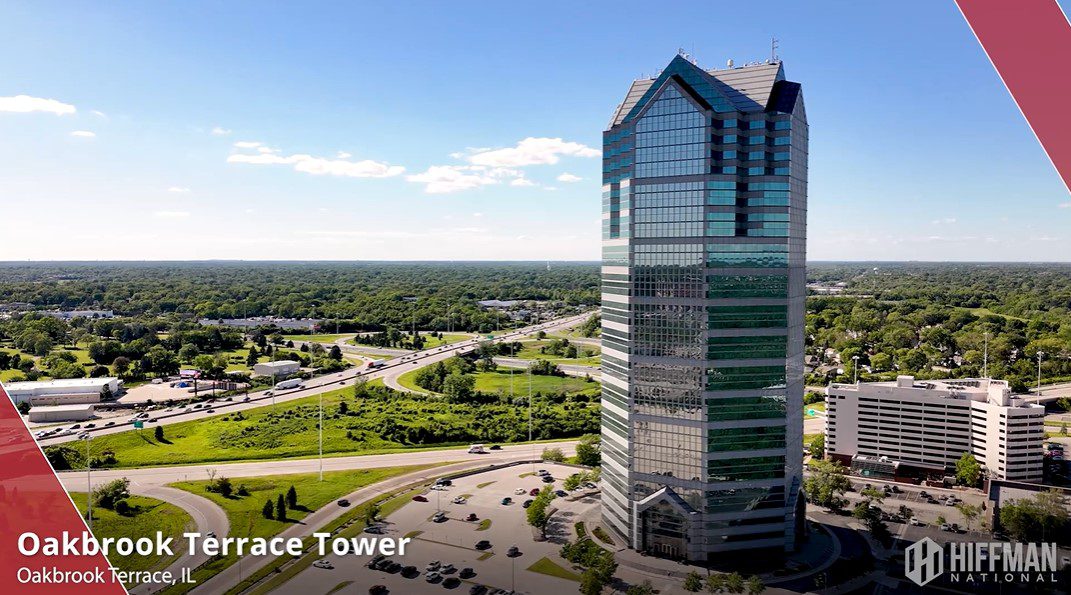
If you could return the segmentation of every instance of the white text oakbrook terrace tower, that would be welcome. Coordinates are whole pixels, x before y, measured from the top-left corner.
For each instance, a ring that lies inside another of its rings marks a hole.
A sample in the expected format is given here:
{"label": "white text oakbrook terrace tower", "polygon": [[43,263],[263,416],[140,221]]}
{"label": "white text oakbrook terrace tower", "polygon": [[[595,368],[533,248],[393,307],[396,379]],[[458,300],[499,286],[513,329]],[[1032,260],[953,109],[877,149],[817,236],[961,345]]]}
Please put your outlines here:
{"label": "white text oakbrook terrace tower", "polygon": [[759,548],[791,550],[804,516],[799,513],[801,473],[808,130],[800,84],[786,81],[780,61],[707,71],[679,55],[656,78],[634,81],[603,137],[602,399],[603,513],[605,525],[625,536],[632,548],[667,557],[706,560],[721,552]]}

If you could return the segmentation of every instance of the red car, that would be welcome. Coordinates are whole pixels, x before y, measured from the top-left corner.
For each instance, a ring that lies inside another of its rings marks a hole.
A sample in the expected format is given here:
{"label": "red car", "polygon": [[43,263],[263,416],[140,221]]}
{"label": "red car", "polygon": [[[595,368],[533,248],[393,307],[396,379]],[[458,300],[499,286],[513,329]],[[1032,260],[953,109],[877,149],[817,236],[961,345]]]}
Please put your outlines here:
{"label": "red car", "polygon": [[534,497],[535,496],[539,495],[540,491],[539,489],[535,488],[534,488],[529,491],[529,495]]}
{"label": "red car", "polygon": [[417,495],[413,497],[412,498],[413,501],[422,502],[427,502],[428,500],[425,496],[421,495]]}

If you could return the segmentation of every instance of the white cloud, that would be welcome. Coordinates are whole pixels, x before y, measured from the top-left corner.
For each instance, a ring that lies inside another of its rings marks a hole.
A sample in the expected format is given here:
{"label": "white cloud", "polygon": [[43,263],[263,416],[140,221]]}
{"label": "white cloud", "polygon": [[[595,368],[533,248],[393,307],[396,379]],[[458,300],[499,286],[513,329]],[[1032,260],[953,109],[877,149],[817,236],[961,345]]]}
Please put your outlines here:
{"label": "white cloud", "polygon": [[70,135],[73,137],[92,138],[96,136],[94,132],[82,130],[71,131]]}
{"label": "white cloud", "polygon": [[478,218],[483,216],[483,213],[479,212],[475,212],[472,216]]}
{"label": "white cloud", "polygon": [[226,136],[231,134],[232,130],[223,128],[224,127],[216,126],[211,129],[210,134],[214,136]]}
{"label": "white cloud", "polygon": [[18,95],[16,96],[0,97],[0,112],[28,113],[33,112],[45,112],[59,115],[74,114],[76,110],[75,106],[52,99],[38,98],[25,95]]}
{"label": "white cloud", "polygon": [[97,110],[91,110],[91,113],[96,116],[103,119],[108,119],[108,117],[104,112]]}
{"label": "white cloud", "polygon": [[291,165],[295,171],[316,175],[327,175],[362,178],[371,177],[390,177],[399,175],[406,171],[404,167],[370,160],[352,161],[319,157],[306,154],[281,155],[278,151],[264,146],[260,142],[241,141],[234,143],[235,147],[242,149],[257,148],[258,154],[234,153],[227,158],[227,162],[257,165]]}
{"label": "white cloud", "polygon": [[175,193],[189,193],[190,189],[187,187],[170,186],[167,190],[168,192]]}
{"label": "white cloud", "polygon": [[528,137],[521,141],[514,147],[490,150],[477,150],[469,154],[467,159],[470,163],[494,167],[519,167],[531,165],[550,164],[556,164],[562,155],[584,157],[596,157],[601,154],[598,150],[576,142],[567,142],[560,138]]}
{"label": "white cloud", "polygon": [[528,179],[522,177],[520,178],[513,179],[510,183],[511,186],[520,187],[527,187],[536,186],[536,183]]}
{"label": "white cloud", "polygon": [[474,169],[468,166],[431,166],[424,172],[407,176],[407,181],[425,184],[425,192],[431,194],[440,194],[451,193],[499,183],[499,179],[481,169]]}
{"label": "white cloud", "polygon": [[1068,203],[1063,203],[1059,205],[1058,204],[1059,208],[1071,208],[1071,202],[1066,202]]}
{"label": "white cloud", "polygon": [[949,225],[957,223],[957,218],[945,218],[943,219],[937,219],[930,222],[934,225],[940,225],[944,224]]}
{"label": "white cloud", "polygon": [[353,154],[343,151],[339,151],[336,156],[339,159],[348,159],[353,156],[351,155]]}
{"label": "white cloud", "polygon": [[567,172],[558,175],[556,179],[561,182],[570,183],[577,182],[582,180],[582,178]]}
{"label": "white cloud", "polygon": [[168,219],[182,219],[190,217],[190,212],[186,211],[158,211],[153,213],[154,217]]}

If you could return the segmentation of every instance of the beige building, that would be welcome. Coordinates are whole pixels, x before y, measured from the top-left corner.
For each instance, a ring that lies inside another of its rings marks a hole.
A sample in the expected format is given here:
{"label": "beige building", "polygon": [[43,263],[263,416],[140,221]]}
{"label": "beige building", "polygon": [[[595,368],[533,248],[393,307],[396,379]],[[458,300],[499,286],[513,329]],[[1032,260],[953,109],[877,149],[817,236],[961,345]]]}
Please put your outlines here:
{"label": "beige building", "polygon": [[1032,482],[1042,479],[1045,408],[1013,395],[1006,381],[987,379],[919,380],[911,376],[900,376],[893,382],[830,385],[826,390],[826,451],[831,458],[850,465],[853,456],[865,457],[916,468],[921,471],[944,468],[947,473],[953,473],[956,461],[966,452],[972,453],[992,478]]}

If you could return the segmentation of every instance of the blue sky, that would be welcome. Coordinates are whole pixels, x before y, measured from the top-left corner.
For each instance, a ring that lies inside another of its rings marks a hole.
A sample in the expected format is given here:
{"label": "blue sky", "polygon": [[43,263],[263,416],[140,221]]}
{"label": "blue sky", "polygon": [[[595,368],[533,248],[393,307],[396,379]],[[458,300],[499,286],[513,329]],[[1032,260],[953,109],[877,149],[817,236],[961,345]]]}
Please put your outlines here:
{"label": "blue sky", "polygon": [[105,3],[9,1],[0,7],[0,201],[3,206],[1,259],[474,259],[593,260],[599,256],[600,133],[633,79],[656,74],[682,46],[708,68],[767,58],[776,35],[789,79],[802,82],[811,128],[809,258],[817,260],[1067,260],[1071,250],[1071,198],[954,5],[950,2],[764,2],[762,11],[741,9],[737,1],[679,10],[645,2],[475,2],[379,3],[147,2]]}

